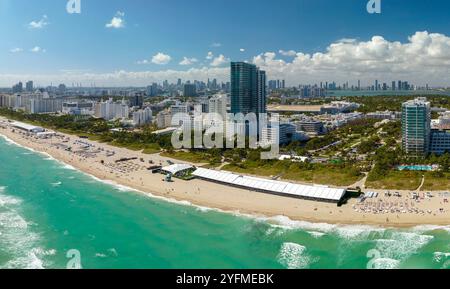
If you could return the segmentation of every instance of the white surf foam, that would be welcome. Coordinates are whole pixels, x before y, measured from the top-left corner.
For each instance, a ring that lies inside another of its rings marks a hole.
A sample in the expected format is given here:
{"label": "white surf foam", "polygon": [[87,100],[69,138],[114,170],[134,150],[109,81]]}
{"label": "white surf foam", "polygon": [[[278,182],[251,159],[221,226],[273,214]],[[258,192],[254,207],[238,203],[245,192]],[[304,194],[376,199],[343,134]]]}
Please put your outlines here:
{"label": "white surf foam", "polygon": [[1,234],[0,243],[0,247],[4,249],[13,258],[0,265],[0,268],[17,269],[39,269],[44,268],[44,262],[42,258],[41,251],[35,248],[40,242],[40,236],[31,230],[26,220],[19,214],[15,208],[8,207],[5,212],[5,208],[4,206],[0,213],[0,230]]}
{"label": "white surf foam", "polygon": [[400,261],[394,259],[386,258],[379,258],[375,260],[374,259],[372,266],[373,264],[373,268],[371,269],[381,269],[383,270],[396,269],[399,267],[400,263]]}
{"label": "white surf foam", "polygon": [[259,219],[269,223],[273,226],[288,230],[295,230],[300,229],[309,232],[315,232],[315,236],[321,237],[325,234],[335,234],[344,239],[350,240],[355,239],[363,239],[367,238],[372,234],[377,233],[381,234],[387,230],[387,229],[375,226],[361,225],[342,225],[322,223],[312,223],[304,221],[295,221],[285,216],[277,216],[268,218],[265,217],[259,218]]}
{"label": "white surf foam", "polygon": [[313,237],[317,239],[322,237],[327,234],[324,234],[326,233],[315,231],[307,231],[307,233],[311,235]]}
{"label": "white surf foam", "polygon": [[436,231],[445,231],[449,233],[450,233],[450,226],[446,226],[428,225],[420,225],[422,226],[417,226],[412,228],[412,231],[422,234],[424,233]]}
{"label": "white surf foam", "polygon": [[434,237],[429,235],[422,235],[417,233],[411,232],[404,232],[394,231],[387,234],[384,239],[379,239],[375,240],[376,244],[375,249],[379,251],[381,258],[397,260],[399,263],[407,259],[423,247],[433,240]]}
{"label": "white surf foam", "polygon": [[4,194],[6,187],[0,187],[0,207],[4,206],[13,205],[17,205],[23,202],[22,201],[22,200],[16,197],[5,195],[7,194]]}
{"label": "white surf foam", "polygon": [[434,252],[433,255],[434,256],[433,259],[434,261],[439,263],[445,261],[450,258],[450,253],[438,252]]}
{"label": "white surf foam", "polygon": [[315,262],[312,257],[307,254],[307,248],[302,245],[294,243],[287,243],[282,244],[278,257],[278,262],[282,265],[288,269],[305,269],[310,267],[311,263]]}

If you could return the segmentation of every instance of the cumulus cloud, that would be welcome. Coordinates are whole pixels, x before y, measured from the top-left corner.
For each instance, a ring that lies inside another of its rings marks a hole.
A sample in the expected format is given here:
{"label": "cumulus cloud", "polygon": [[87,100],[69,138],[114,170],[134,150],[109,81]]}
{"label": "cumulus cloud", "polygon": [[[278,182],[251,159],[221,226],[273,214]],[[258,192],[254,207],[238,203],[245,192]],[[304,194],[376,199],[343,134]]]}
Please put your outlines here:
{"label": "cumulus cloud", "polygon": [[138,59],[137,64],[141,65],[148,64],[151,62],[145,59],[143,60],[139,60]]}
{"label": "cumulus cloud", "polygon": [[240,52],[245,52],[245,50],[246,49],[242,48],[241,47]]}
{"label": "cumulus cloud", "polygon": [[343,38],[337,41],[338,42],[349,43],[353,43],[357,41],[356,39],[350,38]]}
{"label": "cumulus cloud", "polygon": [[360,79],[372,82],[374,78],[387,81],[401,79],[413,81],[418,84],[431,83],[449,84],[450,60],[450,38],[442,34],[425,32],[417,32],[410,37],[407,43],[387,40],[381,36],[374,36],[368,41],[357,41],[353,39],[341,40],[329,45],[325,52],[319,52],[312,54],[298,52],[292,61],[288,62],[278,58],[275,52],[266,52],[253,58],[253,63],[266,70],[271,77],[282,77],[295,84],[301,82],[305,83],[324,80],[331,80],[342,81]]}
{"label": "cumulus cloud", "polygon": [[158,53],[152,57],[152,63],[160,65],[164,65],[169,63],[171,61],[172,57],[168,55],[160,52]]}
{"label": "cumulus cloud", "polygon": [[212,42],[211,47],[217,48],[222,46],[222,44],[217,42],[213,43]]}
{"label": "cumulus cloud", "polygon": [[206,55],[206,59],[211,60],[214,58],[214,54],[212,52],[208,52],[207,57]]}
{"label": "cumulus cloud", "polygon": [[30,52],[37,53],[41,53],[39,52],[45,53],[46,51],[46,50],[38,46],[36,46],[32,48],[31,47]]}
{"label": "cumulus cloud", "polygon": [[197,60],[199,59],[193,58],[183,57],[183,59],[179,64],[184,66],[189,65],[191,65],[199,61]]}
{"label": "cumulus cloud", "polygon": [[105,25],[106,28],[111,28],[115,29],[124,28],[125,26],[125,22],[124,18],[125,14],[124,12],[118,11],[114,17],[112,18],[110,22]]}
{"label": "cumulus cloud", "polygon": [[222,54],[217,57],[213,59],[213,61],[209,64],[212,66],[216,67],[221,66],[231,61]]}
{"label": "cumulus cloud", "polygon": [[288,56],[293,57],[297,55],[297,52],[293,50],[286,51],[284,50],[279,50],[279,53],[284,56]]}
{"label": "cumulus cloud", "polygon": [[49,24],[47,15],[43,15],[41,19],[37,21],[31,21],[28,25],[29,28],[32,29],[40,29],[44,28]]}
{"label": "cumulus cloud", "polygon": [[[406,80],[418,85],[431,84],[429,85],[450,86],[450,37],[437,33],[424,32],[417,32],[405,42],[391,41],[379,36],[375,36],[365,41],[336,41],[328,46],[324,51],[312,53],[298,52],[290,60],[281,59],[280,52],[266,52],[252,58],[251,61],[267,71],[268,79],[284,79],[291,85],[317,83],[321,81],[334,81],[341,83],[346,81],[355,82],[359,79],[363,82],[372,84],[376,78],[381,82],[388,82],[397,80]],[[229,61],[223,54],[216,59],[211,52],[208,63],[205,67],[180,71],[180,70],[151,71],[145,72],[119,71],[105,74],[85,73],[66,75],[55,74],[51,75],[40,74],[36,75],[0,75],[0,86],[8,86],[22,79],[36,79],[37,83],[64,82],[95,82],[100,85],[111,86],[137,85],[142,86],[152,82],[159,82],[166,79],[175,81],[179,78],[204,80],[208,78],[216,78],[220,81],[229,81],[229,67],[219,66]],[[159,53],[158,59],[167,58],[165,54]],[[153,60],[145,62],[150,64]]]}
{"label": "cumulus cloud", "polygon": [[12,53],[16,53],[23,52],[23,49],[21,48],[14,48],[9,51]]}

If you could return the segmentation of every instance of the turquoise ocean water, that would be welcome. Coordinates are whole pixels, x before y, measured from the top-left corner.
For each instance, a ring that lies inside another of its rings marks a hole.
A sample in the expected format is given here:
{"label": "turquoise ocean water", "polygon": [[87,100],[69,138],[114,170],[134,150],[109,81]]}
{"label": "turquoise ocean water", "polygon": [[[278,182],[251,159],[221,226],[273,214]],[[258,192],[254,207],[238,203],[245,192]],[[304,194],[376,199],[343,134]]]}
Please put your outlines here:
{"label": "turquoise ocean water", "polygon": [[65,268],[70,260],[66,253],[75,248],[80,254],[82,268],[364,268],[368,267],[421,268],[450,268],[450,229],[428,226],[399,230],[360,226],[340,226],[291,221],[282,217],[268,219],[234,215],[150,197],[121,187],[99,181],[50,158],[18,146],[0,137],[0,268]]}

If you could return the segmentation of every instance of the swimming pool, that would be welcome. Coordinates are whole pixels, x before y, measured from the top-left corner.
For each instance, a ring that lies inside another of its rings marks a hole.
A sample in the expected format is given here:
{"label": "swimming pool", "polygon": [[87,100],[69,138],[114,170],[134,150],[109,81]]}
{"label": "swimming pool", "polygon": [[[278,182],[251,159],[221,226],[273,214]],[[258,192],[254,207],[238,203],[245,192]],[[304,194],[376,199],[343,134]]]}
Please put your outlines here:
{"label": "swimming pool", "polygon": [[428,165],[415,165],[411,166],[398,166],[398,170],[403,171],[432,171],[436,168],[434,166]]}

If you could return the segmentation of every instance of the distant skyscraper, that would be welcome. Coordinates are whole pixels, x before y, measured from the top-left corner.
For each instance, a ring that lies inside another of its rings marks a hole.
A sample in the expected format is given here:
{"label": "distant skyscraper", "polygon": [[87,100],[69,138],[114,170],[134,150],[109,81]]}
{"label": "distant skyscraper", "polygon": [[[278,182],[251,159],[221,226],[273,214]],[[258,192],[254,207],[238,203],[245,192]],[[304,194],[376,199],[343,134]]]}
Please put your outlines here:
{"label": "distant skyscraper", "polygon": [[135,107],[142,108],[143,107],[144,99],[143,93],[135,93],[130,99],[130,105],[131,107]]}
{"label": "distant skyscraper", "polygon": [[65,93],[66,91],[66,85],[64,84],[60,84],[58,87],[58,92],[61,93]]}
{"label": "distant skyscraper", "polygon": [[15,93],[19,93],[23,92],[23,86],[22,82],[20,82],[18,83],[12,87],[12,92]]}
{"label": "distant skyscraper", "polygon": [[185,84],[184,87],[184,94],[182,94],[186,97],[195,97],[197,95],[196,90],[196,85],[194,84]]}
{"label": "distant skyscraper", "polygon": [[151,97],[157,96],[158,94],[158,85],[157,83],[153,83],[151,86],[147,86],[147,95]]}
{"label": "distant skyscraper", "polygon": [[378,80],[375,80],[375,90],[378,90],[379,87]]}
{"label": "distant skyscraper", "polygon": [[392,81],[392,86],[391,88],[394,92],[396,89],[396,82],[394,81]]}
{"label": "distant skyscraper", "polygon": [[27,82],[26,83],[26,91],[28,92],[32,92],[34,88],[33,81],[29,81]]}
{"label": "distant skyscraper", "polygon": [[431,123],[431,104],[424,98],[419,98],[404,103],[402,104],[402,143],[404,151],[408,154],[420,156],[426,155],[430,149]]}

